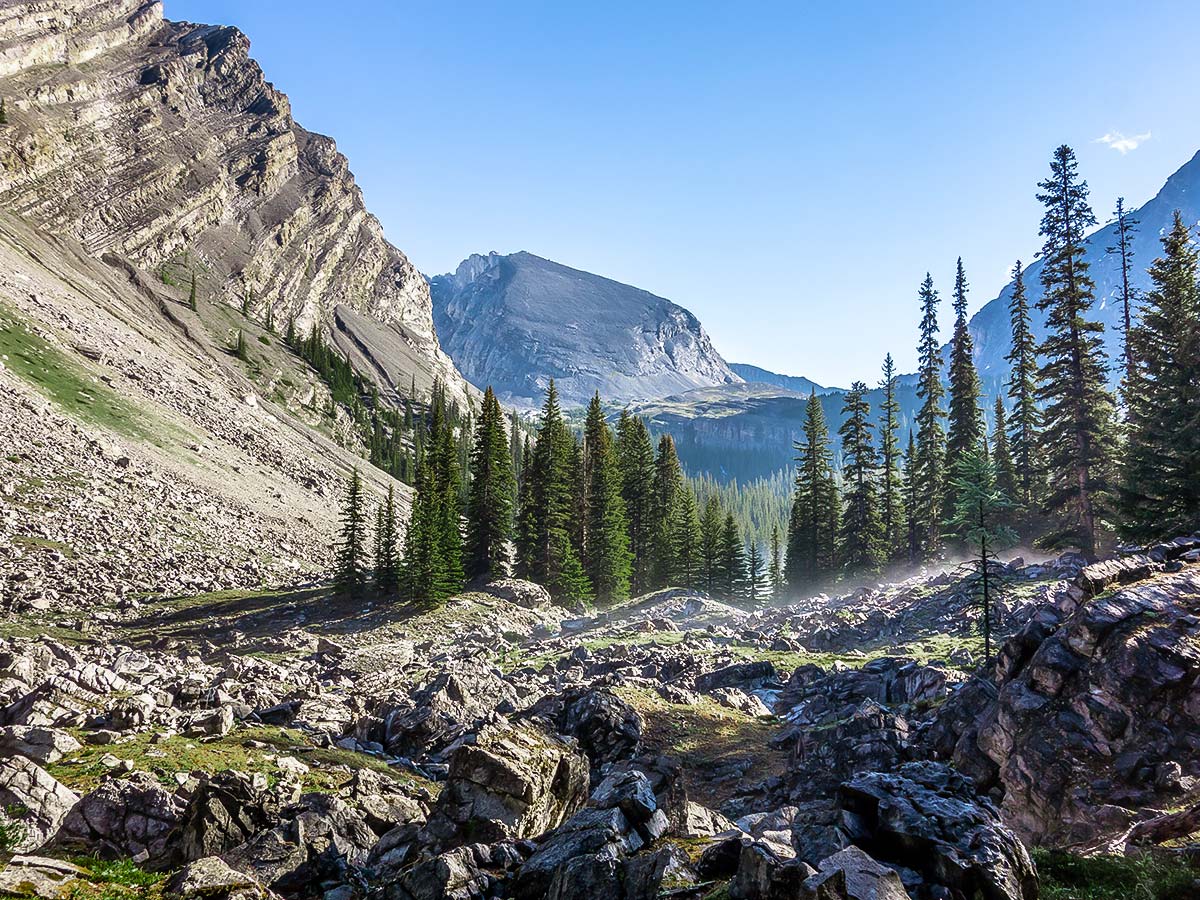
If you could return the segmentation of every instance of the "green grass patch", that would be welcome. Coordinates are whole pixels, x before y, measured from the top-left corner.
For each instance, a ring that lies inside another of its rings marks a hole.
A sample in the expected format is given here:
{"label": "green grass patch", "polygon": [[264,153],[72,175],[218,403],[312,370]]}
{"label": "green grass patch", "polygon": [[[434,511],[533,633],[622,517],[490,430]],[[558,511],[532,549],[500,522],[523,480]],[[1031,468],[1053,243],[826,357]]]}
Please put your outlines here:
{"label": "green grass patch", "polygon": [[75,558],[76,554],[74,548],[63,542],[31,536],[17,534],[12,539],[13,544],[26,550],[56,550],[62,553],[66,558]]}
{"label": "green grass patch", "polygon": [[[369,768],[414,788],[433,786],[407,774],[398,772],[376,757],[344,750],[314,747],[304,733],[298,730],[267,726],[256,726],[236,729],[224,737],[206,740],[176,735],[159,738],[156,744],[151,733],[138,734],[129,740],[109,745],[84,745],[81,749],[46,768],[61,783],[80,793],[94,789],[109,770],[101,761],[106,755],[133,762],[135,769],[149,772],[171,789],[176,788],[175,774],[197,771],[212,773],[227,769],[264,774],[273,785],[279,778],[278,756],[293,756],[311,767],[301,783],[305,791],[332,791],[343,785],[355,769]],[[247,746],[251,741],[266,745],[262,748]]]}
{"label": "green grass patch", "polygon": [[0,356],[6,357],[4,365],[56,403],[64,412],[83,421],[106,428],[131,438],[163,447],[183,443],[187,437],[181,429],[130,403],[90,373],[83,365],[36,334],[12,311],[0,304]]}
{"label": "green grass patch", "polygon": [[87,871],[87,875],[75,879],[66,886],[60,896],[65,900],[157,900],[163,896],[163,888],[168,876],[164,873],[145,872],[130,860],[107,861],[89,857],[71,859],[74,864]]}
{"label": "green grass patch", "polygon": [[1041,879],[1041,900],[1191,900],[1200,894],[1200,872],[1186,866],[1182,860],[1166,858],[1150,853],[1131,857],[1117,856],[1084,857],[1062,851],[1035,850],[1033,855]]}

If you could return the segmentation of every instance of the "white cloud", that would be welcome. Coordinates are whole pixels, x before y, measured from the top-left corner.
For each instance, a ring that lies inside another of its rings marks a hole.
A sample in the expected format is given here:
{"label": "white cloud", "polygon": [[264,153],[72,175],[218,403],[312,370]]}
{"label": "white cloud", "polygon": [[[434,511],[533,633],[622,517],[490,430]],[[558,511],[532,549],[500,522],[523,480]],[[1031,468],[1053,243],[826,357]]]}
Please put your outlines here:
{"label": "white cloud", "polygon": [[1093,141],[1095,143],[1102,143],[1124,155],[1136,149],[1143,143],[1151,139],[1152,135],[1150,131],[1140,134],[1127,136],[1118,131],[1111,131]]}

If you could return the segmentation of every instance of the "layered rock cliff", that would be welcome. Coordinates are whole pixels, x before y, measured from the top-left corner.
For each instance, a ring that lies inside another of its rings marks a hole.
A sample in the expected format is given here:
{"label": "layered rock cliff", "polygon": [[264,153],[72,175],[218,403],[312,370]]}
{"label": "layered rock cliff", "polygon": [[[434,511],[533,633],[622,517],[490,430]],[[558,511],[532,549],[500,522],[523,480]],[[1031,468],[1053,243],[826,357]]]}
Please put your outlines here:
{"label": "layered rock cliff", "polygon": [[437,329],[451,356],[469,380],[478,386],[491,384],[504,399],[519,404],[538,405],[550,378],[554,378],[565,405],[584,404],[597,389],[605,400],[620,402],[657,398],[698,387],[740,382],[714,347],[697,318],[686,309],[646,291],[523,252],[510,255],[472,255],[453,273],[431,279]]}
{"label": "layered rock cliff", "polygon": [[[379,222],[367,210],[347,163],[332,139],[306,131],[292,119],[288,98],[271,84],[249,54],[250,40],[236,29],[165,21],[159,0],[34,0],[5,4],[0,11],[0,94],[6,101],[8,124],[0,128],[0,204],[49,230],[77,238],[92,255],[116,254],[151,272],[168,263],[196,273],[201,295],[239,306],[252,294],[252,315],[265,320],[268,306],[278,324],[292,317],[302,332],[318,320],[328,324],[340,348],[374,364],[366,368],[387,385],[408,387],[413,376],[422,387],[437,375],[461,391],[465,385],[437,343],[427,283],[405,256],[385,239]],[[374,346],[382,331],[387,347]]]}

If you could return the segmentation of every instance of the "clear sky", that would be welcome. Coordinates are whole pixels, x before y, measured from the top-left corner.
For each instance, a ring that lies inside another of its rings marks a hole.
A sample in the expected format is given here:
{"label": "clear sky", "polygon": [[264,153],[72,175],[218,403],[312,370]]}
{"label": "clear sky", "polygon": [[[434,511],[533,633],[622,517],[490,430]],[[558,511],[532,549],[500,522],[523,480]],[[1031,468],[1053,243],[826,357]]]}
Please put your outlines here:
{"label": "clear sky", "polygon": [[1015,257],[1032,258],[1040,213],[1033,195],[1055,145],[1073,145],[1102,222],[1118,194],[1138,206],[1200,148],[1196,79],[1200,2],[710,3],[699,2],[503,3],[276,0],[164,0],[169,18],[240,26],[271,81],[289,94],[299,123],[336,138],[389,238],[429,275],[450,271],[470,252],[524,250],[657,292],[695,311],[726,358],[834,384],[876,379],[879,360],[890,349],[905,371],[914,368],[918,285],[927,269],[947,295],[957,255],[964,257],[975,310],[998,292]]}

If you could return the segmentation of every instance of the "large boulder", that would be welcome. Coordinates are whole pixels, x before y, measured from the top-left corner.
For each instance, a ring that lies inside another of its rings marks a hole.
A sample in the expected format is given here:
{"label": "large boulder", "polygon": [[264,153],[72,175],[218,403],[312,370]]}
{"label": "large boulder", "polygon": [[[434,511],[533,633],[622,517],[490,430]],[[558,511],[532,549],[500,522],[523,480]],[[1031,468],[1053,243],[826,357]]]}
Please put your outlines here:
{"label": "large boulder", "polygon": [[28,758],[41,765],[52,764],[81,748],[81,744],[68,733],[60,729],[31,726],[1,726],[0,731],[0,756],[20,755]]}
{"label": "large boulder", "polygon": [[184,801],[167,791],[148,773],[136,772],[123,779],[110,779],[80,799],[66,817],[54,841],[54,847],[82,855],[95,855],[108,859],[130,858],[143,867],[154,869],[172,868],[179,858],[178,831],[185,806]]}
{"label": "large boulder", "polygon": [[1003,824],[998,810],[987,800],[979,798],[971,780],[940,763],[916,762],[901,766],[895,773],[869,773],[844,784],[837,793],[842,827],[848,840],[877,860],[900,869],[927,895],[960,898],[986,897],[990,900],[1038,900],[1038,881],[1035,868],[1022,842]]}
{"label": "large boulder", "polygon": [[270,894],[252,877],[231,867],[219,857],[211,856],[192,861],[168,880],[164,889],[165,896],[179,900],[262,900]]}
{"label": "large boulder", "polygon": [[550,735],[530,725],[485,727],[472,742],[461,745],[451,758],[448,780],[428,820],[422,839],[427,845],[443,848],[469,841],[490,843],[506,839],[532,837],[552,830],[583,805],[588,795],[588,761],[573,743]]}
{"label": "large boulder", "polygon": [[250,775],[229,770],[220,772],[201,782],[186,807],[181,825],[180,849],[185,860],[192,861],[221,854],[245,842],[256,834],[269,828],[279,821],[281,810],[298,799],[299,787],[296,782],[282,782],[273,789],[269,789],[266,777],[260,774]]}
{"label": "large boulder", "polygon": [[993,666],[962,689],[943,706],[930,736],[931,749],[998,796],[1005,820],[1027,841],[1044,845],[1099,845],[1127,831],[1146,809],[1168,809],[1181,805],[1200,785],[1200,569],[1193,565],[1173,574],[1155,574],[1145,556],[1091,565],[1001,649]]}
{"label": "large boulder", "polygon": [[833,900],[911,900],[897,871],[878,862],[857,847],[849,847],[820,861],[819,871],[804,882],[802,897],[809,898],[827,897]]}
{"label": "large boulder", "polygon": [[0,823],[14,824],[20,837],[13,849],[19,852],[29,852],[44,846],[56,833],[79,799],[77,794],[64,786],[32,761],[24,757],[16,756],[0,760]]}
{"label": "large boulder", "polygon": [[[474,729],[506,700],[511,703],[515,695],[510,685],[492,665],[476,659],[457,660],[452,671],[442,671],[405,701],[382,709],[379,716],[368,721],[370,727],[359,728],[360,740],[378,737],[390,753],[412,758],[442,750]],[[373,725],[376,720],[382,720],[382,729]]]}
{"label": "large boulder", "polygon": [[636,709],[610,691],[602,688],[576,687],[559,694],[546,695],[527,711],[527,716],[545,723],[548,728],[577,739],[590,760],[595,775],[606,764],[635,757],[640,751],[644,721]]}

